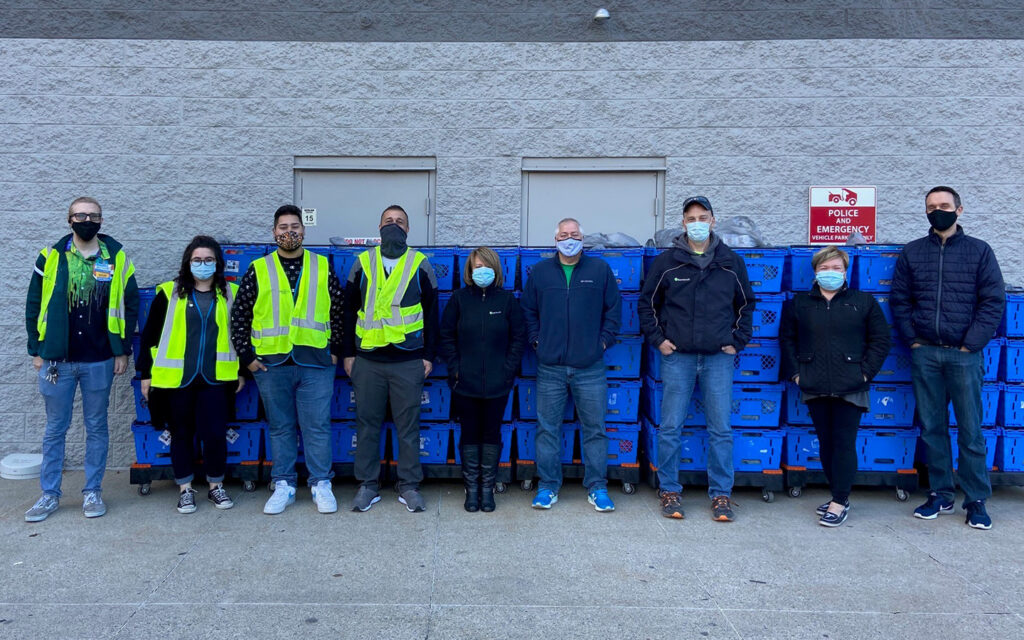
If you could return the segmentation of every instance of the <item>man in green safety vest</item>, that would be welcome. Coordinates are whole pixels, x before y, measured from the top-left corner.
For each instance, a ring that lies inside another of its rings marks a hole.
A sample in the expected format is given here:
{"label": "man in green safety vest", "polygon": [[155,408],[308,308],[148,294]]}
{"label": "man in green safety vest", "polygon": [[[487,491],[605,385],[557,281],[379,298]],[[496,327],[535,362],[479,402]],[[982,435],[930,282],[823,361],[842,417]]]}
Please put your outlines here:
{"label": "man in green safety vest", "polygon": [[268,456],[273,462],[271,478],[275,491],[265,504],[264,513],[271,515],[280,513],[295,500],[298,431],[301,430],[308,480],[314,502],[320,513],[336,513],[337,505],[331,486],[332,466],[330,407],[340,343],[343,290],[328,258],[303,249],[304,231],[300,208],[285,204],[275,212],[273,231],[278,250],[254,262],[243,277],[232,310],[232,340],[240,362],[253,373],[269,423]]}
{"label": "man in green safety vest", "polygon": [[98,233],[102,222],[102,210],[95,198],[79,197],[70,204],[67,220],[73,232],[38,254],[27,297],[26,318],[29,354],[38,373],[38,384],[46,407],[46,425],[42,448],[43,459],[40,473],[41,497],[25,514],[26,522],[42,521],[59,506],[66,434],[70,425],[76,388],[81,386],[83,415],[86,434],[83,512],[86,517],[103,516],[107,509],[101,495],[108,450],[108,408],[113,375],[125,373],[131,349],[131,334],[136,322],[139,300],[133,265],[118,242],[109,236]]}
{"label": "man in green safety vest", "polygon": [[380,221],[380,245],[361,254],[349,273],[346,288],[344,369],[352,379],[357,411],[357,445],[355,457],[355,476],[360,485],[353,503],[353,510],[366,512],[379,500],[380,448],[381,429],[389,401],[398,438],[398,478],[399,500],[411,512],[425,511],[425,503],[418,489],[423,477],[419,454],[419,418],[424,379],[430,374],[438,340],[437,283],[434,271],[424,255],[406,246],[410,218],[399,205],[391,205],[383,212]]}

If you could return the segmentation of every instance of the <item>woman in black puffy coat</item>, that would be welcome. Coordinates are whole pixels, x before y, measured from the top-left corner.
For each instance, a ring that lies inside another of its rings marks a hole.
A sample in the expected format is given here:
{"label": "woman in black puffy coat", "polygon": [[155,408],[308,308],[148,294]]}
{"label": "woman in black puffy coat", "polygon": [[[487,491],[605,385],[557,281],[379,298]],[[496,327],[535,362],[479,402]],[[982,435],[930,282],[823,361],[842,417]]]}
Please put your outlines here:
{"label": "woman in black puffy coat", "polygon": [[816,252],[812,260],[816,280],[810,291],[798,293],[784,305],[780,331],[783,376],[797,384],[806,403],[819,441],[821,463],[832,493],[832,500],[816,509],[822,526],[833,527],[841,525],[847,518],[850,491],[857,468],[856,437],[862,414],[869,409],[869,385],[888,355],[891,343],[890,328],[877,301],[870,294],[848,288],[845,278],[849,264],[848,254],[833,245]]}

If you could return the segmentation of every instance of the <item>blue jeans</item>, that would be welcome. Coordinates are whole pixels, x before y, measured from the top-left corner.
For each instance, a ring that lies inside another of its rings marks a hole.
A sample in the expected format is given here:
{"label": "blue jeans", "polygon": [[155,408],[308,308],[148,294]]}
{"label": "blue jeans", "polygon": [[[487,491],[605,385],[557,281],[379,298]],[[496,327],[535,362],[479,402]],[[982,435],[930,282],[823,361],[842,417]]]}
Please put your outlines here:
{"label": "blue jeans", "polygon": [[334,387],[335,367],[323,368],[295,365],[269,366],[266,372],[257,371],[254,375],[266,413],[269,425],[268,431],[273,459],[271,481],[285,480],[293,488],[297,483],[296,463],[297,457],[298,429],[301,429],[309,485],[333,478],[330,412],[330,405]]}
{"label": "blue jeans", "polygon": [[604,420],[607,404],[606,366],[602,358],[592,365],[584,368],[539,364],[537,375],[537,407],[538,421],[536,439],[536,462],[540,489],[548,489],[557,492],[562,483],[561,442],[561,427],[568,395],[571,390],[580,420],[584,474],[583,485],[590,491],[606,488],[608,446]]}
{"label": "blue jeans", "polygon": [[678,492],[682,490],[679,480],[679,463],[681,456],[680,431],[686,417],[695,385],[699,382],[709,437],[708,464],[708,497],[731,496],[733,485],[733,435],[731,427],[732,386],[735,356],[726,353],[698,354],[675,352],[668,356],[661,355],[663,384],[662,419],[658,433],[658,477],[661,491]]}
{"label": "blue jeans", "polygon": [[984,372],[983,356],[982,352],[966,353],[955,349],[925,345],[911,350],[912,364],[912,378],[918,414],[922,427],[922,440],[926,449],[930,488],[948,502],[954,499],[954,486],[948,418],[948,403],[951,399],[957,420],[959,453],[958,470],[959,483],[965,494],[965,503],[985,499],[991,496],[991,488],[986,461],[986,445],[981,430],[982,408],[982,388]]}
{"label": "blue jeans", "polygon": [[76,387],[81,387],[82,401],[86,441],[84,465],[85,471],[85,482],[83,493],[91,491],[100,492],[107,459],[109,438],[108,423],[108,409],[115,361],[111,358],[104,361],[84,363],[74,362],[57,362],[57,379],[55,384],[46,380],[47,371],[51,363],[45,360],[38,374],[39,389],[44,399],[46,414],[46,425],[42,448],[43,460],[41,465],[40,484],[43,492],[59,497],[65,453],[66,434],[70,426]]}

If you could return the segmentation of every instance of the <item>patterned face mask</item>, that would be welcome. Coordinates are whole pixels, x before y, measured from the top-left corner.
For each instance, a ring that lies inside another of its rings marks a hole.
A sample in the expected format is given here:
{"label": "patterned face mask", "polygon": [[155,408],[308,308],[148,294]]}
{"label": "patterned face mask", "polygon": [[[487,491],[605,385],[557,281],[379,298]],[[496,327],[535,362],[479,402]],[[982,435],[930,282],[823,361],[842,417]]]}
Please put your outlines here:
{"label": "patterned face mask", "polygon": [[275,239],[278,246],[285,251],[294,251],[298,249],[302,246],[303,238],[302,234],[294,231],[287,231],[276,236]]}

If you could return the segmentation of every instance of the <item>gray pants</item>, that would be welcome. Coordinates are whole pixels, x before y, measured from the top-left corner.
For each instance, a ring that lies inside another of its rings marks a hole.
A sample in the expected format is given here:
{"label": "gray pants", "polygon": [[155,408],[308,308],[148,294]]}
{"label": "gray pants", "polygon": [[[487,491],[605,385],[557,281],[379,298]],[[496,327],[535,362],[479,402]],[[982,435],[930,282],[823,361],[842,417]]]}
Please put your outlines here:
{"label": "gray pants", "polygon": [[424,380],[424,368],[422,360],[393,363],[381,363],[357,356],[352,368],[351,377],[356,400],[357,444],[354,467],[355,476],[361,485],[377,490],[380,471],[380,447],[381,427],[384,422],[389,398],[398,439],[398,462],[397,469],[399,491],[418,488],[423,479],[419,442],[421,398]]}

